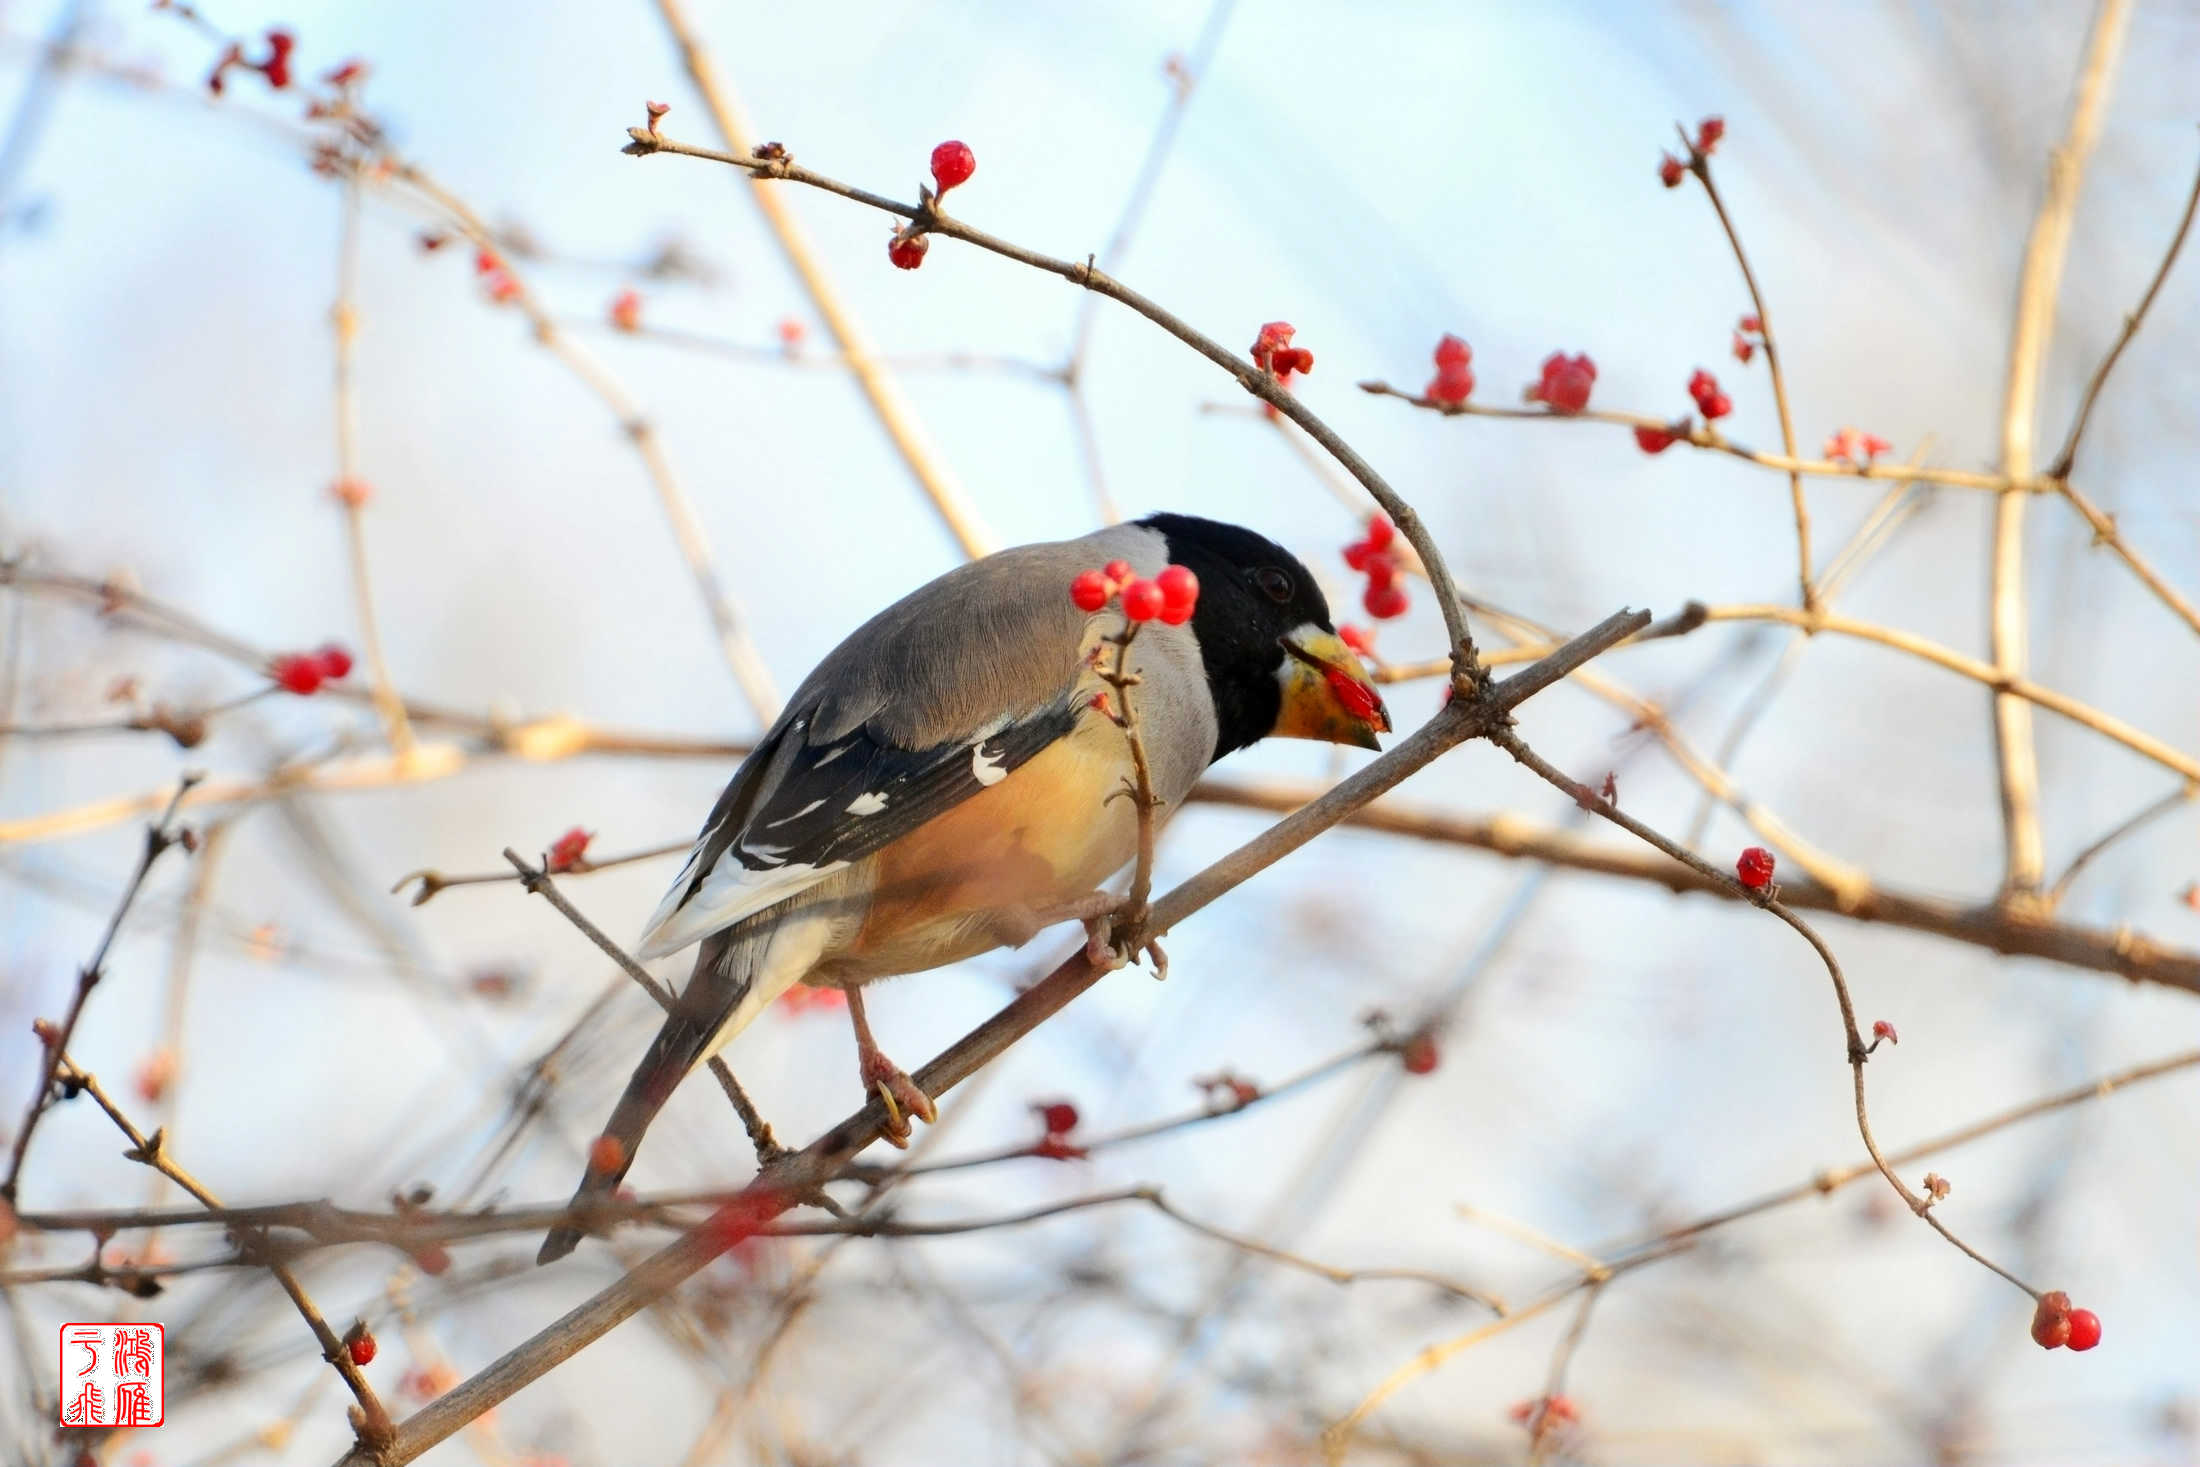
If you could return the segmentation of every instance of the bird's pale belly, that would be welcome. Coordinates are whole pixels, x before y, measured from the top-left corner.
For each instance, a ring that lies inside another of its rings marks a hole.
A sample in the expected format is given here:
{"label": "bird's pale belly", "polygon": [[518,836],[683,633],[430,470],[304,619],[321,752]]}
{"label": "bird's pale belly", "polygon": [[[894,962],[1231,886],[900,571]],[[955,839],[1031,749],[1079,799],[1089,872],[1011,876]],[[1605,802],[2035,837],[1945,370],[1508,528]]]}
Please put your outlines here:
{"label": "bird's pale belly", "polygon": [[1132,859],[1136,849],[1136,816],[1130,799],[1107,799],[1124,782],[1129,761],[1122,733],[1104,720],[1094,719],[1001,780],[879,852],[866,918],[846,942],[835,942],[810,981],[841,985],[941,966],[999,947],[1016,925],[1001,914],[1041,912],[1085,896]]}

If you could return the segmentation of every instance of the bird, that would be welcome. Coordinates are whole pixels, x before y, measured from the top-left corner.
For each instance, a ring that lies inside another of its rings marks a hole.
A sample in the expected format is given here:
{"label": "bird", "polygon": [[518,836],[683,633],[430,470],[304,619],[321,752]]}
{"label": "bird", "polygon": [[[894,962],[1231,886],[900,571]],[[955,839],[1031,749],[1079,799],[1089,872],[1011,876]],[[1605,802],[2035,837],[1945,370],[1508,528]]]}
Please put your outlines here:
{"label": "bird", "polygon": [[[881,1095],[889,1117],[884,1139],[905,1147],[912,1132],[904,1113],[933,1122],[932,1100],[880,1050],[866,1016],[862,985],[1019,945],[1056,921],[1103,923],[1117,901],[1101,885],[1132,862],[1138,847],[1137,801],[1112,797],[1134,782],[1131,741],[1106,702],[1103,657],[1128,624],[1116,599],[1088,612],[1071,598],[1072,580],[1103,564],[1147,579],[1180,565],[1196,576],[1196,601],[1185,621],[1145,620],[1124,650],[1158,823],[1168,819],[1211,763],[1273,735],[1377,749],[1391,721],[1356,655],[1339,636],[1316,578],[1292,553],[1251,529],[1182,513],[1158,513],[1069,540],[1008,548],[950,570],[871,617],[819,663],[733,775],[635,950],[645,960],[698,944],[691,974],[593,1146],[573,1207],[614,1192],[648,1125],[679,1083],[796,983],[845,990],[864,1090]],[[538,1264],[571,1253],[583,1230],[561,1225],[541,1245]]]}

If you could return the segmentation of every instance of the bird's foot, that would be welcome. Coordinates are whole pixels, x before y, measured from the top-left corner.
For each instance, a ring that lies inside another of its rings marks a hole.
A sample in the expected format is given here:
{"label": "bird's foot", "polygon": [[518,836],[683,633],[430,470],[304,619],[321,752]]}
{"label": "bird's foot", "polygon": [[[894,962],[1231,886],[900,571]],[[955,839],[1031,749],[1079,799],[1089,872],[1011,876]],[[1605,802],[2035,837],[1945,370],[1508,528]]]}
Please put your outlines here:
{"label": "bird's foot", "polygon": [[1157,940],[1142,935],[1143,915],[1126,924],[1122,904],[1118,903],[1112,910],[1085,919],[1087,938],[1084,954],[1089,964],[1103,971],[1112,971],[1133,964],[1142,953],[1152,958],[1156,980],[1166,980],[1169,959]]}
{"label": "bird's foot", "polygon": [[874,1091],[885,1106],[888,1118],[882,1137],[898,1149],[907,1149],[913,1132],[909,1117],[913,1116],[930,1124],[937,1120],[937,1111],[932,1099],[914,1080],[877,1048],[865,1045],[859,1052],[859,1068],[866,1090]]}

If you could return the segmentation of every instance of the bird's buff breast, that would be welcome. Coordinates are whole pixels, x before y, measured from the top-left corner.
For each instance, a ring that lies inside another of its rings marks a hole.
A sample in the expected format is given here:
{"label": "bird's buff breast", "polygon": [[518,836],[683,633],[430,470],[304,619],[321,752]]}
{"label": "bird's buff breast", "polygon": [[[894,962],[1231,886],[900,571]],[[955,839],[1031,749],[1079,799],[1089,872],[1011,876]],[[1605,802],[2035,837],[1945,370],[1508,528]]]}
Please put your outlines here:
{"label": "bird's buff breast", "polygon": [[1121,730],[1104,718],[1089,716],[1071,733],[1012,773],[877,853],[868,908],[860,928],[830,952],[811,981],[844,984],[941,966],[1001,946],[1004,930],[995,915],[1006,909],[1042,910],[1084,896],[1133,858],[1136,850],[1136,813],[1129,798],[1109,799],[1129,773],[1128,745]]}

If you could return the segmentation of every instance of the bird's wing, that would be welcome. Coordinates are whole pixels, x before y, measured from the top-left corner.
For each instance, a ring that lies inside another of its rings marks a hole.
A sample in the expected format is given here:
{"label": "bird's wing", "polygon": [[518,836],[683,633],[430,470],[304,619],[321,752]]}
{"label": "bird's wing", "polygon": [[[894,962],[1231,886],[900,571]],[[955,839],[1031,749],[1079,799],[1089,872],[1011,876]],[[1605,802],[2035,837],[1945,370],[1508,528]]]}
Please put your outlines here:
{"label": "bird's wing", "polygon": [[799,893],[1005,777],[1074,727],[1088,618],[1068,601],[1067,584],[1076,571],[1114,554],[1154,560],[1160,536],[1136,527],[1121,527],[1084,540],[1007,550],[944,575],[871,619],[822,662],[729,785],[639,944],[643,958],[664,955]]}

